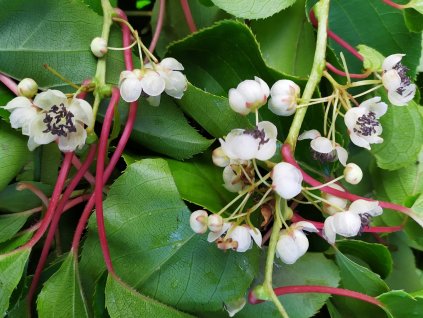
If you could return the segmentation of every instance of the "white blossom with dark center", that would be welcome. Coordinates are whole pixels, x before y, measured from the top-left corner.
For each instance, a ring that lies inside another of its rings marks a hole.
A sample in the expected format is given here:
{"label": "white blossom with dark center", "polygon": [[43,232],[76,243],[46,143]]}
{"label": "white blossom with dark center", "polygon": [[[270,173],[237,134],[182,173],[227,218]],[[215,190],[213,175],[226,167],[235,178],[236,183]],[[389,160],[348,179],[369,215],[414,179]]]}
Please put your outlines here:
{"label": "white blossom with dark center", "polygon": [[60,150],[64,152],[69,152],[81,147],[85,144],[87,134],[84,126],[90,126],[94,120],[91,106],[84,100],[76,98],[68,99],[65,94],[57,90],[49,90],[36,95],[34,101],[24,97],[18,97],[9,102],[4,109],[11,111],[10,121],[13,128],[22,128],[22,134],[29,136],[28,147],[31,151],[42,144],[47,144],[53,141],[57,141]]}
{"label": "white blossom with dark center", "polygon": [[383,142],[383,138],[380,136],[382,132],[382,127],[378,119],[385,114],[387,110],[387,104],[380,101],[381,97],[375,97],[365,101],[358,106],[350,109],[345,115],[344,120],[347,127],[352,142],[356,145],[371,150],[370,144]]}
{"label": "white blossom with dark center", "polygon": [[416,87],[414,84],[412,84],[410,79],[407,75],[408,68],[401,63],[402,58],[406,54],[395,54],[387,57],[384,61],[382,67],[382,81],[384,86],[388,91],[388,96],[389,100],[393,105],[400,106],[405,106],[408,102],[414,98]]}

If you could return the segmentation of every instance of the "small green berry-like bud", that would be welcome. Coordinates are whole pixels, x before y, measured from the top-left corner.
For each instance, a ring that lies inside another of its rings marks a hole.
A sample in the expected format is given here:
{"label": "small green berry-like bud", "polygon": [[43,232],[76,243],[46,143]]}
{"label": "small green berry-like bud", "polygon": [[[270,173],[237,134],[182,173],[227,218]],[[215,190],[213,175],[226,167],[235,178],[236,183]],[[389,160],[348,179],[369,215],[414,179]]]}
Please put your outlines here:
{"label": "small green berry-like bud", "polygon": [[32,98],[36,95],[38,90],[38,86],[36,82],[33,79],[29,78],[24,78],[23,80],[19,82],[18,87],[18,94],[19,96],[23,96],[28,98]]}

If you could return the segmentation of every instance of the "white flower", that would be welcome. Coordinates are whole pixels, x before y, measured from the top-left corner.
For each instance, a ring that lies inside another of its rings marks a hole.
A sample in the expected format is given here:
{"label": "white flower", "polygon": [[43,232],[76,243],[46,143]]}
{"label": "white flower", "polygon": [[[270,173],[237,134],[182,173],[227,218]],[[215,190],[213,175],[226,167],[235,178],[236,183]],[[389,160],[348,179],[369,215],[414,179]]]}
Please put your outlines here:
{"label": "white flower", "polygon": [[334,144],[330,139],[321,136],[320,132],[316,130],[310,130],[302,133],[298,138],[298,140],[311,139],[310,146],[311,146],[313,158],[322,162],[331,162],[338,159],[344,167],[348,158],[348,154],[346,150],[337,143]]}
{"label": "white flower", "polygon": [[364,227],[368,226],[372,217],[380,215],[383,211],[378,202],[376,201],[369,201],[360,199],[351,203],[348,211],[339,212],[327,218],[324,223],[324,236],[330,244],[334,243],[336,238],[336,234],[346,237],[352,237],[357,235],[362,231]]}
{"label": "white flower", "polygon": [[343,174],[346,181],[351,184],[358,184],[361,180],[363,176],[363,173],[360,167],[357,165],[353,163],[348,163],[350,164],[347,164],[344,170]]}
{"label": "white flower", "polygon": [[251,130],[237,129],[232,130],[226,137],[225,140],[219,139],[222,148],[225,154],[232,160],[252,160],[250,159],[266,160],[270,159],[276,151],[276,145],[277,129],[275,125],[267,121],[259,122],[255,129]]}
{"label": "white flower", "polygon": [[263,80],[258,77],[255,77],[254,80],[246,80],[242,82],[238,85],[236,89],[232,88],[229,91],[229,105],[234,111],[243,115],[247,115],[252,111],[254,111],[264,105],[267,101],[269,94],[270,90],[267,84]]}
{"label": "white flower", "polygon": [[272,87],[270,91],[271,98],[269,101],[269,110],[278,115],[285,116],[289,116],[295,113],[297,104],[297,99],[300,93],[300,88],[297,84],[290,80],[278,80]]}
{"label": "white flower", "polygon": [[32,79],[30,78],[23,78],[19,83],[17,87],[18,94],[19,96],[23,96],[29,98],[33,98],[36,94],[38,90],[38,86],[36,82]]}
{"label": "white flower", "polygon": [[408,102],[414,98],[415,93],[416,89],[416,85],[412,84],[409,77],[405,74],[408,70],[401,62],[402,57],[406,54],[394,54],[387,57],[384,61],[382,65],[382,82],[385,87],[388,91],[388,96],[389,100],[393,105],[400,106],[405,106]]}
{"label": "white flower", "polygon": [[309,247],[309,243],[307,238],[303,231],[314,232],[319,232],[316,228],[312,223],[304,221],[300,221],[291,225],[288,229],[282,230],[276,247],[276,256],[280,258],[284,263],[289,264],[294,264],[299,258],[305,254]]}
{"label": "white flower", "polygon": [[24,97],[17,97],[8,103],[5,108],[12,112],[10,119],[11,124],[13,128],[22,128],[22,133],[29,136],[28,147],[31,151],[42,144],[47,144],[57,139],[59,148],[62,152],[69,152],[81,147],[85,144],[87,134],[84,125],[91,126],[94,119],[91,106],[84,100],[76,98],[69,100],[63,92],[56,90],[48,90],[37,95],[33,102]]}
{"label": "white flower", "polygon": [[[184,70],[183,65],[174,58],[169,57],[164,59],[159,63],[154,65],[154,67],[149,63],[145,65],[145,69],[154,69],[160,76],[164,80],[165,86],[165,91],[168,95],[177,99],[181,99],[184,93],[187,88],[187,80],[184,74],[180,72]],[[160,94],[155,95],[149,94],[149,95],[156,96]]]}
{"label": "white flower", "polygon": [[[256,228],[251,228],[246,225],[242,225],[238,226],[231,223],[224,223],[224,224],[220,232],[210,232],[208,236],[208,241],[211,242],[215,241],[219,238],[217,242],[218,248],[226,250],[227,249],[232,249],[238,252],[244,252],[252,248],[253,240],[260,248],[262,241],[262,236],[260,231]],[[220,239],[220,237],[224,232],[228,232],[228,234]]]}
{"label": "white flower", "polygon": [[219,148],[214,149],[212,153],[212,160],[215,165],[219,167],[225,167],[229,165],[230,164],[230,160],[223,150],[222,147],[217,147]]}
{"label": "white flower", "polygon": [[302,188],[301,184],[303,179],[301,172],[296,167],[291,164],[285,162],[281,162],[274,166],[272,173],[272,187],[282,198],[287,199],[291,199],[297,195],[301,192]]}
{"label": "white flower", "polygon": [[241,165],[229,165],[224,168],[223,172],[223,176],[224,186],[228,191],[236,193],[242,190],[246,185],[243,180],[242,175],[243,177],[243,172],[240,166]]}
{"label": "white flower", "polygon": [[344,120],[347,127],[352,142],[356,145],[370,150],[370,144],[383,142],[383,138],[379,137],[382,132],[382,127],[379,122],[379,118],[387,112],[387,104],[380,101],[381,97],[375,97],[365,101],[358,106],[350,109],[345,115]]}
{"label": "white flower", "polygon": [[213,214],[209,216],[208,220],[207,225],[210,231],[215,232],[219,232],[222,230],[224,223],[223,219],[220,215],[216,214]]}
{"label": "white flower", "polygon": [[[323,211],[328,214],[332,215],[336,213],[337,212],[343,211],[347,205],[348,201],[347,199],[342,198],[329,194],[325,192],[322,192],[322,198],[332,204],[330,204],[323,202]],[[334,189],[345,192],[345,191],[340,185],[336,184],[330,184],[328,186]]]}
{"label": "white flower", "polygon": [[150,69],[145,68],[141,70],[137,69],[130,71],[125,71],[121,72],[119,81],[120,93],[123,99],[127,102],[133,102],[139,99],[143,91],[150,96],[158,96],[164,91],[165,87],[165,80],[161,77],[159,73],[155,71]]}
{"label": "white flower", "polygon": [[90,48],[92,52],[95,56],[100,58],[104,56],[107,52],[108,51],[107,44],[107,43],[105,39],[100,37],[95,37],[92,41],[90,45]]}
{"label": "white flower", "polygon": [[208,215],[206,211],[204,210],[197,210],[190,215],[190,224],[191,228],[195,233],[202,234],[206,232],[207,230],[208,219]]}

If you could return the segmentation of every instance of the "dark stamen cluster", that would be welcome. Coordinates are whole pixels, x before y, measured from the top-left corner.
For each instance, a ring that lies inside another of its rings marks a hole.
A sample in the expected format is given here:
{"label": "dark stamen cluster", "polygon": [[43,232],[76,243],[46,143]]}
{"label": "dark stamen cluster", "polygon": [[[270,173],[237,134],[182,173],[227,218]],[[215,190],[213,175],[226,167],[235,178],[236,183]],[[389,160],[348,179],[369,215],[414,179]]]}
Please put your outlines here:
{"label": "dark stamen cluster", "polygon": [[310,150],[312,157],[314,160],[318,160],[323,163],[328,162],[334,162],[336,159],[337,161],[337,154],[335,150],[332,151],[328,153],[321,153],[317,151],[312,148],[310,148]]}
{"label": "dark stamen cluster", "polygon": [[409,69],[401,63],[399,62],[392,68],[396,70],[401,79],[401,85],[402,87],[407,86],[411,84],[411,80],[410,79],[406,74]]}
{"label": "dark stamen cluster", "polygon": [[376,131],[375,127],[381,126],[380,125],[376,118],[376,114],[374,112],[370,112],[366,114],[365,114],[358,118],[356,124],[356,128],[353,129],[354,132],[362,135],[363,136],[369,136],[375,133],[376,133]]}
{"label": "dark stamen cluster", "polygon": [[[46,125],[47,129],[42,132],[46,133],[49,132],[54,135],[67,137],[68,133],[76,132],[76,128],[72,120],[74,116],[71,112],[67,110],[63,103],[59,107],[56,105],[52,106],[50,110],[47,112],[45,117],[43,121]],[[65,123],[63,125],[62,120],[65,119]]]}
{"label": "dark stamen cluster", "polygon": [[361,226],[359,231],[360,235],[364,230],[367,226],[368,228],[370,224],[372,219],[372,215],[368,213],[362,213],[364,214],[359,214],[361,221]]}
{"label": "dark stamen cluster", "polygon": [[244,133],[245,134],[251,135],[254,138],[260,140],[259,145],[259,146],[263,145],[269,141],[271,139],[267,138],[266,140],[265,136],[266,137],[264,130],[265,129],[259,130],[258,127],[255,127],[255,129],[249,130],[245,130]]}

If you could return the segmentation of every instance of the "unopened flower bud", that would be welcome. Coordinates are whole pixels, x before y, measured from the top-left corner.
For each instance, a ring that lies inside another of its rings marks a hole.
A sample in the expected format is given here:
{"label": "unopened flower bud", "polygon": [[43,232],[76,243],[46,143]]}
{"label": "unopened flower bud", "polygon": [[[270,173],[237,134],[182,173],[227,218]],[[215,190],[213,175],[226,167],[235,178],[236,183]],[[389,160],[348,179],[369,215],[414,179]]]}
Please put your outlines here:
{"label": "unopened flower bud", "polygon": [[223,223],[223,219],[220,215],[216,214],[213,214],[208,217],[208,221],[207,224],[210,231],[214,232],[218,232],[222,230],[224,222]]}
{"label": "unopened flower bud", "polygon": [[193,212],[190,217],[190,225],[192,229],[195,233],[202,234],[206,232],[207,231],[208,215],[206,211],[204,210],[198,210],[194,212]]}
{"label": "unopened flower bud", "polygon": [[261,78],[255,77],[255,80],[246,80],[242,82],[238,85],[236,89],[232,88],[229,91],[229,104],[232,110],[243,115],[246,115],[255,110],[266,104],[269,94],[270,90],[268,86]]}
{"label": "unopened flower bud", "polygon": [[107,47],[107,43],[105,39],[100,37],[97,37],[93,39],[90,46],[92,52],[95,56],[100,58],[104,56],[107,52],[108,51]]}
{"label": "unopened flower bud", "polygon": [[212,160],[215,165],[219,167],[226,167],[228,164],[229,166],[230,161],[229,157],[226,155],[222,148],[223,147],[219,147],[215,149],[214,149],[212,153]]}
{"label": "unopened flower bud", "polygon": [[277,115],[284,116],[289,116],[295,113],[297,104],[297,99],[300,93],[300,87],[291,80],[278,80],[272,87],[270,91],[271,97],[269,101],[269,109]]}
{"label": "unopened flower bud", "polygon": [[[322,198],[329,202],[330,203],[323,203],[323,211],[328,214],[332,215],[336,213],[344,210],[347,205],[348,201],[348,200],[339,197],[323,192],[322,193]],[[331,184],[327,186],[329,187],[340,191],[346,192],[345,191],[340,185],[336,184]]]}
{"label": "unopened flower bud", "polygon": [[361,168],[357,165],[353,163],[348,163],[350,164],[347,164],[344,170],[344,174],[345,180],[349,183],[354,185],[359,183],[361,180],[363,176],[363,174]]}
{"label": "unopened flower bud", "polygon": [[36,82],[33,79],[29,78],[24,78],[24,79],[20,81],[17,88],[18,90],[18,94],[19,96],[23,96],[29,98],[31,98],[35,96],[38,90],[38,86]]}

